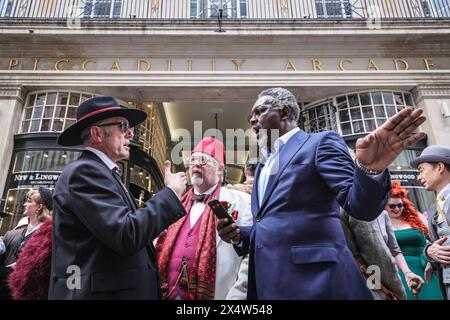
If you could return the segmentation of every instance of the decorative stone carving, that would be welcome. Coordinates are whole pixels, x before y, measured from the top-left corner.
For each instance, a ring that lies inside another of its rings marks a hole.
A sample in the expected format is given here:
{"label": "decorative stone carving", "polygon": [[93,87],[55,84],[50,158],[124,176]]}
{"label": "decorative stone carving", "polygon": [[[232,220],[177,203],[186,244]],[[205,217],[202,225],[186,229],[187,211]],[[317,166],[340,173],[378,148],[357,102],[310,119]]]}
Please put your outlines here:
{"label": "decorative stone carving", "polygon": [[0,99],[16,99],[20,101],[23,104],[25,100],[26,96],[26,89],[22,86],[17,85],[19,86],[1,86],[0,89]]}

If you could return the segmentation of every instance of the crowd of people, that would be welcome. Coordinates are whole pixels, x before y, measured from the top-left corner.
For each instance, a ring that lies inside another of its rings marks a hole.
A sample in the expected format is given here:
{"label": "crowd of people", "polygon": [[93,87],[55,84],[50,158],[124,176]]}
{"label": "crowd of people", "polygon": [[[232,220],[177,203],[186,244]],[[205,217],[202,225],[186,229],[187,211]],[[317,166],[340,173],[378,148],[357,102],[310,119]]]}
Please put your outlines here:
{"label": "crowd of people", "polygon": [[[391,181],[388,168],[401,152],[426,136],[415,130],[426,120],[421,109],[403,109],[374,131],[357,141],[353,155],[340,135],[331,131],[309,134],[297,128],[300,109],[294,95],[285,88],[270,88],[260,93],[247,118],[256,135],[262,156],[258,161],[249,161],[244,168],[245,182],[237,185],[227,185],[224,176],[225,145],[215,137],[204,137],[190,153],[188,173],[173,173],[171,161],[166,161],[164,175],[165,187],[139,208],[122,181],[117,162],[129,158],[132,128],[146,119],[146,112],[124,107],[113,97],[95,97],[84,102],[77,108],[75,124],[63,131],[56,141],[63,146],[84,145],[81,157],[65,167],[51,195],[49,189],[29,190],[23,210],[29,220],[8,232],[0,239],[1,299],[84,299],[242,300],[303,299],[435,299],[448,299],[450,292],[450,229],[448,222],[450,211],[450,146],[430,145],[410,164],[419,169],[419,179],[425,189],[437,195],[436,208],[429,208],[428,222],[408,198],[408,191],[395,181]],[[218,218],[209,203],[217,199],[232,218]]]}

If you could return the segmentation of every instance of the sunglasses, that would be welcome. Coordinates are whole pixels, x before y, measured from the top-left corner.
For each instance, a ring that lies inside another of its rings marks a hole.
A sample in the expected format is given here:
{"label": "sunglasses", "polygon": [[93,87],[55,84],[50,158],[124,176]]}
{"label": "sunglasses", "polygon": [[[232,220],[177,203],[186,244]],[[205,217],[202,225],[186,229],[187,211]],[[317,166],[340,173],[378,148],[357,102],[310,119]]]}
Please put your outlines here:
{"label": "sunglasses", "polygon": [[129,123],[125,121],[120,121],[122,122],[103,123],[99,124],[95,124],[95,126],[101,127],[108,126],[112,126],[117,125],[122,133],[126,133],[130,128]]}
{"label": "sunglasses", "polygon": [[391,209],[395,209],[396,207],[400,209],[403,208],[403,203],[398,203],[400,204],[390,204],[387,206]]}

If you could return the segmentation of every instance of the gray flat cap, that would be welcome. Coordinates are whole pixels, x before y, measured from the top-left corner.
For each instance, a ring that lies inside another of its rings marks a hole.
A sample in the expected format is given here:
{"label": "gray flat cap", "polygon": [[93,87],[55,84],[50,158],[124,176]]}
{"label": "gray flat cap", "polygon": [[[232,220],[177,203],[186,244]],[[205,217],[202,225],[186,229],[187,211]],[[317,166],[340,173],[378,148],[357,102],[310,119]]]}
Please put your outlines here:
{"label": "gray flat cap", "polygon": [[443,145],[432,145],[424,149],[420,156],[410,162],[410,165],[415,168],[417,168],[419,164],[425,162],[432,163],[436,163],[441,162],[445,164],[450,164],[450,147]]}

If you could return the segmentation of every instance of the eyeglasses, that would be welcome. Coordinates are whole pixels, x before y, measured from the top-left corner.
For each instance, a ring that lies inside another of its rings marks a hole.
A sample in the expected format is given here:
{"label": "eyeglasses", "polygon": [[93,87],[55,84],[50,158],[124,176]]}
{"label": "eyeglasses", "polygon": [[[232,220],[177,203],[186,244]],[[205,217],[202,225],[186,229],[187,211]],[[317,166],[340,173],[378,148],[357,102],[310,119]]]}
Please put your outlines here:
{"label": "eyeglasses", "polygon": [[191,156],[187,158],[187,163],[190,165],[198,164],[202,166],[206,165],[206,164],[214,162],[215,161],[211,158],[206,156]]}
{"label": "eyeglasses", "polygon": [[129,123],[125,121],[120,121],[122,122],[103,123],[97,124],[94,125],[99,127],[110,126],[117,125],[122,133],[126,133],[130,128]]}
{"label": "eyeglasses", "polygon": [[400,209],[403,208],[403,203],[398,203],[400,204],[389,204],[388,207],[393,210],[397,207],[398,208]]}

